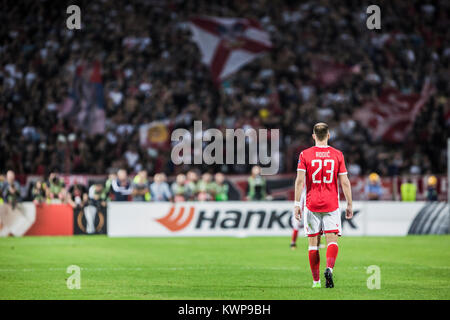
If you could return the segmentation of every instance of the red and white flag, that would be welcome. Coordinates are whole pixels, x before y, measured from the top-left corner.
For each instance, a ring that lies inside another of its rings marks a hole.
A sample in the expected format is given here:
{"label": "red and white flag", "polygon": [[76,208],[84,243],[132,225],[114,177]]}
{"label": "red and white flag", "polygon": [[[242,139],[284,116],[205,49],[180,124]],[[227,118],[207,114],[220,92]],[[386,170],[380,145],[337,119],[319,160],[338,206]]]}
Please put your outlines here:
{"label": "red and white flag", "polygon": [[357,74],[360,73],[360,65],[349,66],[341,63],[339,63],[328,57],[320,57],[318,58],[313,58],[311,64],[312,71],[315,77],[315,81],[319,86],[324,87],[328,87],[340,82],[344,77],[349,77],[353,74]]}
{"label": "red and white flag", "polygon": [[433,88],[427,80],[421,93],[403,94],[395,88],[388,88],[384,89],[379,97],[373,100],[366,102],[361,109],[357,110],[354,114],[354,118],[367,128],[375,140],[382,140],[395,143],[399,143],[403,141],[411,129],[415,119],[419,111],[426,103],[433,92]]}
{"label": "red and white flag", "polygon": [[235,72],[261,54],[271,49],[272,45],[269,34],[262,29],[258,21],[252,19],[234,18],[221,18],[215,17],[204,16],[192,18],[188,23],[192,33],[194,42],[198,45],[202,55],[202,62],[210,67],[214,82],[217,83],[231,74]]}

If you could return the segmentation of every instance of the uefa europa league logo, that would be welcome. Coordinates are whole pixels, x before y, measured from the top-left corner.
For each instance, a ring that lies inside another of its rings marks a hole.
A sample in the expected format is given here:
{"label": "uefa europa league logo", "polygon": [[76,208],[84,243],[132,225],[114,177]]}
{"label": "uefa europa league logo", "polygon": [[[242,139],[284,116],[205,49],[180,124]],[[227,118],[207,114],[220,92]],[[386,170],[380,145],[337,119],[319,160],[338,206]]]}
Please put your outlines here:
{"label": "uefa europa league logo", "polygon": [[97,208],[95,206],[89,205],[84,208],[84,214],[86,221],[86,233],[90,234],[95,233],[96,230],[95,225],[95,220],[97,212]]}

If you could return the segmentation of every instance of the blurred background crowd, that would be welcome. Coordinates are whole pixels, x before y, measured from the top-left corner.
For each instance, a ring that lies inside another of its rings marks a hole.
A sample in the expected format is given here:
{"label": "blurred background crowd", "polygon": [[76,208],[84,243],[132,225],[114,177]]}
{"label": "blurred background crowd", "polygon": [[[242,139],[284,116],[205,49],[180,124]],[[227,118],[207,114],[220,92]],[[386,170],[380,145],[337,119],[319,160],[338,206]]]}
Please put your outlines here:
{"label": "blurred background crowd", "polygon": [[[102,179],[92,182],[88,185],[76,182],[68,186],[60,175],[54,172],[50,173],[47,179],[35,181],[31,187],[29,197],[35,204],[68,203],[74,207],[92,204],[105,206],[107,201],[169,201],[173,202],[194,201],[229,201],[229,184],[225,179],[225,175],[219,172],[214,175],[207,172],[201,174],[196,170],[190,170],[185,174],[178,174],[172,182],[168,182],[167,177],[164,173],[157,173],[150,179],[145,170],[139,171],[134,177],[130,177],[125,169],[120,169],[117,173],[110,174],[106,180]],[[5,175],[0,174],[0,204],[7,203],[14,206],[21,201],[23,197],[20,186],[13,171],[9,170]],[[269,200],[265,179],[260,175],[261,171],[260,166],[253,166],[251,174],[248,178],[248,186],[246,200]]]}
{"label": "blurred background crowd", "polygon": [[[269,182],[261,173],[261,168],[253,165],[250,175],[245,178],[245,185],[240,195],[236,195],[237,189],[241,183],[230,181],[223,173],[218,172],[213,175],[208,172],[201,173],[195,169],[188,170],[187,174],[181,173],[170,179],[163,173],[158,173],[149,178],[147,171],[142,170],[130,177],[125,169],[120,169],[115,173],[111,173],[105,180],[99,177],[86,183],[75,181],[68,186],[63,176],[55,172],[50,173],[45,179],[34,180],[28,187],[21,187],[17,180],[14,172],[10,170],[4,175],[0,173],[0,205],[6,203],[14,207],[23,200],[33,201],[36,205],[43,204],[62,203],[69,204],[73,207],[83,207],[87,205],[105,206],[108,201],[180,202],[189,201],[219,201],[238,200],[253,201],[276,200],[287,200],[293,196],[292,192],[293,178],[287,179],[287,185],[279,184],[283,179],[275,179]],[[386,192],[379,175],[372,172],[368,177],[367,181],[360,194],[356,194],[357,200],[383,200]],[[423,195],[420,200],[435,201],[439,200],[437,178],[431,174],[423,185]],[[399,200],[406,201],[416,201],[419,191],[416,184],[409,178],[401,183]],[[282,191],[282,196],[277,198],[277,185]],[[390,195],[392,201],[394,196]]]}
{"label": "blurred background crowd", "polygon": [[[193,120],[203,120],[203,128],[280,128],[280,173],[295,172],[299,151],[312,145],[311,128],[318,121],[326,121],[331,129],[331,144],[344,152],[350,175],[359,176],[374,173],[381,176],[441,174],[446,170],[446,140],[449,135],[450,49],[449,2],[444,0],[406,1],[376,1],[382,8],[382,29],[369,32],[365,25],[367,2],[357,0],[335,1],[176,1],[77,1],[82,10],[82,30],[68,30],[65,26],[68,1],[2,1],[0,39],[0,172],[13,171],[18,175],[34,174],[49,177],[36,186],[36,198],[59,197],[59,185],[51,173],[111,174],[109,182],[93,189],[67,192],[81,195],[99,194],[102,200],[109,186],[117,201],[121,197],[147,200],[174,199],[182,193],[184,197],[224,198],[223,192],[218,190],[224,174],[250,174],[252,165],[195,166],[199,173],[193,178],[193,166],[175,166],[170,159],[170,140],[142,147],[138,130],[141,125],[157,121],[165,126],[168,134],[175,128],[192,129]],[[219,84],[214,86],[208,67],[201,63],[199,49],[193,42],[186,23],[191,15],[200,15],[256,18],[270,35],[274,48]],[[374,138],[368,128],[354,119],[353,114],[368,99],[379,96],[383,88],[394,88],[403,94],[419,93],[427,80],[433,84],[434,93],[416,116],[410,133],[398,144]],[[95,97],[99,110],[94,124],[90,112],[84,119],[71,105],[84,70],[90,70],[90,80],[98,85]],[[316,59],[331,56],[336,66],[353,66],[348,75],[323,85],[317,78]],[[204,191],[194,192],[189,185],[195,179]],[[167,185],[166,176],[176,177],[173,184]],[[147,174],[153,177],[153,184],[146,184]]]}

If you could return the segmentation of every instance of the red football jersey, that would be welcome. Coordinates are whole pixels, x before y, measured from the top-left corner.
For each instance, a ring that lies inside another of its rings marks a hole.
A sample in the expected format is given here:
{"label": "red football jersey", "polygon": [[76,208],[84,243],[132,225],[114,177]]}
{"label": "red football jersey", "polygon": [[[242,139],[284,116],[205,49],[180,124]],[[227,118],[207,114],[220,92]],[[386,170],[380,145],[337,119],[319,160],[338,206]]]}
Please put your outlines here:
{"label": "red football jersey", "polygon": [[332,212],[339,208],[338,179],[338,175],[347,174],[347,172],[342,152],[329,146],[319,147],[315,146],[305,150],[300,153],[297,170],[305,171],[305,175],[306,179],[305,183],[306,189],[306,207],[313,212]]}

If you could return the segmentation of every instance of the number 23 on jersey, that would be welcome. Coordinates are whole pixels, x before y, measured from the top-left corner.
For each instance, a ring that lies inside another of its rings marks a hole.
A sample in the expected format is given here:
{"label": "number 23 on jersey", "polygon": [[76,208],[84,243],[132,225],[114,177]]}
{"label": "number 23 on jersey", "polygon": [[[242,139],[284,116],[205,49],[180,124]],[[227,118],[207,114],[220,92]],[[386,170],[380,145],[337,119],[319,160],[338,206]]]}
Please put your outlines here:
{"label": "number 23 on jersey", "polygon": [[[311,161],[311,166],[314,171],[315,168],[315,170],[312,174],[312,182],[315,183],[332,183],[333,181],[335,162],[333,159],[315,159]],[[322,174],[318,176],[322,176],[322,179],[316,177],[321,172],[322,172]]]}

